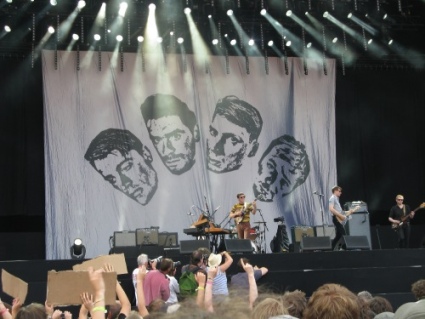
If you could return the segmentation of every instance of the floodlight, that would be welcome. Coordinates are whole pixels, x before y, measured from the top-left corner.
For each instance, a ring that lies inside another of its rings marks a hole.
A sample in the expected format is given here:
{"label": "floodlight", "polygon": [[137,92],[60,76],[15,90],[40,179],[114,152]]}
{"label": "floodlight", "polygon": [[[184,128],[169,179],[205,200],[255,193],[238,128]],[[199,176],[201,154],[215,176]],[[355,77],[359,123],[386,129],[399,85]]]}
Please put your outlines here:
{"label": "floodlight", "polygon": [[84,259],[86,253],[86,249],[81,239],[80,238],[76,238],[74,241],[74,242],[70,249],[71,257],[73,259]]}

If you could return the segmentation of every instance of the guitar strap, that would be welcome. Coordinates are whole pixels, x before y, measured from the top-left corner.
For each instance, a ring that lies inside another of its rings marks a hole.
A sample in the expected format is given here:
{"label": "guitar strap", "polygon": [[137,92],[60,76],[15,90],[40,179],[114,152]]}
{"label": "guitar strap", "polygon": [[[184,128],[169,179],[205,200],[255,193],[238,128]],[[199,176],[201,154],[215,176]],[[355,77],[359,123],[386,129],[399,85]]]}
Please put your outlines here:
{"label": "guitar strap", "polygon": [[406,211],[404,203],[403,206],[403,216],[406,216]]}

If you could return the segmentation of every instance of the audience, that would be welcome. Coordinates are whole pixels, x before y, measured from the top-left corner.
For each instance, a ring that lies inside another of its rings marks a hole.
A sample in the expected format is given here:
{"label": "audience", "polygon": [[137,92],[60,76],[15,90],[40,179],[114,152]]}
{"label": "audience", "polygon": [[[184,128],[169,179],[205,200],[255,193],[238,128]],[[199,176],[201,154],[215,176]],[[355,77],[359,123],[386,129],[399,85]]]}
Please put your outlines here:
{"label": "audience", "polygon": [[[231,276],[231,278],[229,286],[230,288],[243,289],[248,289],[248,286],[249,287],[247,274],[243,268],[241,261],[243,260],[244,263],[249,263],[249,260],[246,258],[241,258],[238,262],[237,264],[238,268],[238,273],[234,275]],[[256,281],[257,281],[268,272],[268,269],[265,267],[258,268],[256,265],[254,268],[254,276]]]}
{"label": "audience", "polygon": [[296,291],[289,292],[285,292],[283,296],[282,297],[282,302],[284,306],[288,309],[288,313],[292,316],[296,318],[302,318],[302,315],[307,305],[307,300],[304,292],[303,292],[299,290],[294,290]]}

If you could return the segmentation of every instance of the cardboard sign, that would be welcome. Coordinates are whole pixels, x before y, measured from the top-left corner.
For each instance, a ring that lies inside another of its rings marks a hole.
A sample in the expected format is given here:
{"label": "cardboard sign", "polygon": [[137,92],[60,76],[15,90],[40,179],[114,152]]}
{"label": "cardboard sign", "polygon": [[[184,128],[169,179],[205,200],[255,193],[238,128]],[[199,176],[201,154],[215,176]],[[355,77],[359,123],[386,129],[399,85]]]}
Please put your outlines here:
{"label": "cardboard sign", "polygon": [[73,271],[87,271],[88,267],[93,267],[95,270],[103,268],[106,263],[111,264],[118,275],[124,274],[128,274],[128,272],[124,254],[115,254],[100,256],[84,262],[73,266]]}
{"label": "cardboard sign", "polygon": [[1,280],[2,282],[3,292],[10,296],[14,298],[19,298],[22,304],[24,304],[28,291],[28,283],[25,282],[19,278],[12,275],[6,271],[7,270],[2,269]]}
{"label": "cardboard sign", "polygon": [[[54,305],[80,305],[82,304],[80,296],[84,291],[93,294],[95,293],[91,285],[87,271],[63,271],[57,272],[53,270],[48,272],[47,287],[47,302]],[[105,284],[105,304],[110,305],[115,304],[117,276],[117,272],[106,272],[102,274]]]}

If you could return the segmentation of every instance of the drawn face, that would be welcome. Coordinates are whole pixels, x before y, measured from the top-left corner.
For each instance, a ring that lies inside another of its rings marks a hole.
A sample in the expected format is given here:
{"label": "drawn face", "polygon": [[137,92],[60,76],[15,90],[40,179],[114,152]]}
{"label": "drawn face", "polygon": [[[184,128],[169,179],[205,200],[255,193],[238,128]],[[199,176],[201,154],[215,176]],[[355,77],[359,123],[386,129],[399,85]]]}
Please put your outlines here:
{"label": "drawn face", "polygon": [[229,121],[223,116],[217,114],[210,126],[209,133],[207,140],[207,162],[209,170],[219,173],[232,171],[238,169],[242,164],[244,158],[252,150],[252,140],[250,143],[250,134],[246,129]]}
{"label": "drawn face", "polygon": [[262,196],[263,201],[272,201],[277,194],[282,197],[290,193],[298,186],[297,181],[305,175],[304,171],[298,168],[298,162],[297,164],[298,155],[289,147],[282,148],[284,149],[273,148],[271,152],[264,157],[259,163],[258,175],[254,183],[253,189],[256,197],[258,198]]}
{"label": "drawn face", "polygon": [[158,182],[156,172],[150,164],[150,157],[150,153],[146,155],[149,158],[145,158],[136,151],[132,149],[125,157],[117,150],[113,150],[108,156],[102,159],[95,160],[94,163],[95,169],[103,176],[105,180],[112,184],[113,187],[119,190],[142,205],[146,205],[150,201],[156,190]]}
{"label": "drawn face", "polygon": [[[156,119],[148,120],[147,125],[151,139],[157,151],[166,167],[174,174],[180,174],[185,172],[191,168],[195,162],[194,158],[195,154],[195,145],[196,139],[194,135],[188,127],[184,125],[179,116],[175,115],[171,115]],[[197,127],[195,127],[194,133],[197,134]]]}

